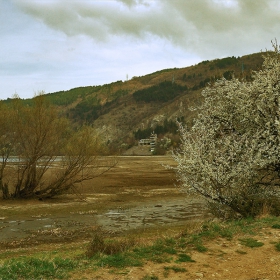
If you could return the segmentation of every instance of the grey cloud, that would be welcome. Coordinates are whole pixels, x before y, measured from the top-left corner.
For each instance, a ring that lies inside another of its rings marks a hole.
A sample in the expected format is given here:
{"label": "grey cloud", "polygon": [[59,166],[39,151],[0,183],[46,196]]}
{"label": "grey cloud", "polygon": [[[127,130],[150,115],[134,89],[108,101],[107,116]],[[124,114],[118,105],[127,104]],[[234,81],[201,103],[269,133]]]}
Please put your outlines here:
{"label": "grey cloud", "polygon": [[142,0],[118,0],[121,2],[125,4],[130,7],[132,6],[139,5],[137,4],[147,5],[148,7],[148,4],[149,6],[148,1]]}
{"label": "grey cloud", "polygon": [[182,48],[195,53],[202,57],[223,55],[258,51],[262,48],[269,47],[270,40],[280,36],[280,12],[278,0],[158,0],[150,1],[146,0],[80,1],[52,0],[46,1],[16,0],[15,3],[26,13],[42,21],[51,28],[61,31],[70,36],[81,35],[86,35],[97,41],[106,41],[115,36],[124,36],[134,39],[143,39],[152,35],[165,39]]}

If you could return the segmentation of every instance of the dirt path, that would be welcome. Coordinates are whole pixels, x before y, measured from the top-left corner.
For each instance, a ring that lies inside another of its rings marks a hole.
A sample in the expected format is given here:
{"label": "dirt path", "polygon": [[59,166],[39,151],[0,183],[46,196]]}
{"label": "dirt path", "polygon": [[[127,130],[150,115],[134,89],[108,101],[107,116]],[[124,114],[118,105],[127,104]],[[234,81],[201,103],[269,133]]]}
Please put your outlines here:
{"label": "dirt path", "polygon": [[[264,243],[263,247],[255,248],[249,248],[241,244],[239,240],[240,236],[235,237],[230,241],[220,238],[205,244],[209,251],[202,253],[194,251],[190,255],[195,262],[179,263],[172,261],[168,263],[158,264],[148,262],[142,267],[135,267],[126,269],[117,273],[112,273],[112,269],[101,269],[96,272],[90,271],[85,271],[79,276],[85,279],[112,280],[131,280],[146,279],[197,280],[214,280],[218,279],[223,280],[280,280],[280,252],[275,250],[274,242],[279,242],[280,238],[280,230],[263,228],[258,236],[253,237]],[[185,272],[174,272],[171,267],[185,269]],[[72,279],[75,279],[75,274]]]}

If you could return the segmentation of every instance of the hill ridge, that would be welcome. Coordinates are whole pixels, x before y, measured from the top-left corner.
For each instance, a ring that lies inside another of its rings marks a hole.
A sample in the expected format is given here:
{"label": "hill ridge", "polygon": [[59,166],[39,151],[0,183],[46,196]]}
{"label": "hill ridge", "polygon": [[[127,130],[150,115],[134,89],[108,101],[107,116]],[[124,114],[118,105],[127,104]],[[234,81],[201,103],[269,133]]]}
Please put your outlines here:
{"label": "hill ridge", "polygon": [[[137,144],[140,136],[148,133],[151,129],[160,131],[159,140],[164,139],[164,137],[171,139],[171,145],[176,146],[178,141],[178,136],[174,130],[168,130],[164,123],[168,122],[173,125],[178,118],[191,125],[192,120],[195,115],[192,111],[188,110],[189,107],[199,104],[202,98],[200,93],[204,87],[220,78],[231,79],[233,75],[238,78],[248,80],[252,79],[251,74],[252,70],[257,70],[261,68],[264,53],[260,52],[240,57],[229,57],[218,59],[202,61],[198,64],[182,68],[172,68],[160,70],[143,76],[133,77],[129,80],[125,81],[116,81],[109,84],[94,86],[87,86],[75,88],[68,90],[45,94],[48,101],[60,108],[61,112],[77,126],[84,124],[88,124],[95,128],[98,132],[103,134],[103,138],[113,151],[125,150]],[[32,99],[25,99],[26,104],[30,104]],[[3,102],[9,102],[9,99]]]}

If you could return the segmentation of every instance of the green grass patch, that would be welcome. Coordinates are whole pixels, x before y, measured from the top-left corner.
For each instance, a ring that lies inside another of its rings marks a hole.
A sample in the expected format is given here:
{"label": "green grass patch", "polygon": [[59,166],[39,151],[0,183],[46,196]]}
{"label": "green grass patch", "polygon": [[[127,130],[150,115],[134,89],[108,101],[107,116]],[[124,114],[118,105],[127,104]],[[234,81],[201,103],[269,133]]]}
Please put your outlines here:
{"label": "green grass patch", "polygon": [[272,228],[276,229],[280,229],[280,224],[274,224],[273,223]]}
{"label": "green grass patch", "polygon": [[177,246],[179,249],[184,249],[187,245],[187,241],[185,237],[182,237],[178,239]]}
{"label": "green grass patch", "polygon": [[235,233],[243,233],[253,235],[257,234],[261,228],[262,229],[264,227],[268,227],[277,228],[277,225],[280,225],[279,221],[279,217],[270,216],[265,218],[260,219],[246,218],[238,220],[234,220],[227,223],[226,224],[228,228],[235,228]]}
{"label": "green grass patch", "polygon": [[[195,250],[199,252],[206,252],[208,250],[203,244],[203,239],[208,239],[204,237],[204,238],[199,234],[193,234],[195,235],[191,235],[189,239],[188,244],[190,246]],[[211,238],[212,240],[212,237]]]}
{"label": "green grass patch", "polygon": [[56,258],[52,260],[31,258],[19,258],[17,259],[12,259],[5,262],[0,268],[0,279],[4,280],[20,279],[62,279],[67,278],[68,273],[73,270],[74,270],[78,263],[72,260],[66,259]]}
{"label": "green grass patch", "polygon": [[233,228],[226,226],[228,225],[222,224],[213,223],[203,224],[201,232],[198,234],[202,237],[206,237],[211,239],[214,238],[218,237],[218,236],[223,238],[232,239],[233,233],[234,233]]}
{"label": "green grass patch", "polygon": [[106,267],[122,268],[132,266],[142,266],[143,264],[142,260],[139,258],[135,257],[135,255],[127,253],[117,253],[119,254],[111,255],[106,255],[100,256],[98,261],[97,264],[97,265],[101,267],[108,266]]}
{"label": "green grass patch", "polygon": [[255,219],[251,218],[245,218],[243,219],[230,221],[227,226],[233,229],[235,229],[235,232],[238,232],[248,234],[255,234],[256,232],[256,224],[257,224]]}
{"label": "green grass patch", "polygon": [[260,242],[252,238],[245,238],[243,239],[239,239],[239,241],[240,241],[242,245],[252,248],[256,247],[260,247],[264,245],[264,243],[262,242]]}
{"label": "green grass patch", "polygon": [[[102,250],[97,249],[103,253],[98,253],[91,257],[96,262],[99,267],[108,266],[106,267],[122,268],[130,266],[142,266],[144,261],[151,261],[157,263],[164,263],[169,262],[173,259],[171,255],[176,255],[177,252],[176,247],[176,242],[174,238],[160,239],[156,240],[153,245],[147,246],[142,246],[131,248],[129,248],[126,250],[111,254],[111,251],[107,251],[107,255],[104,251],[104,245],[102,241],[96,242],[97,238],[95,236],[95,241],[91,242],[90,246],[92,249],[92,244],[99,244]],[[93,251],[93,249],[90,250]]]}
{"label": "green grass patch", "polygon": [[196,261],[192,259],[189,255],[185,254],[178,254],[178,259],[176,261],[177,263],[188,262],[194,262]]}
{"label": "green grass patch", "polygon": [[[156,263],[164,263],[166,266],[163,273],[167,275],[172,272],[185,272],[177,264],[196,261],[191,258],[192,249],[203,253],[207,251],[206,244],[218,238],[232,239],[236,234],[247,237],[239,239],[241,244],[251,248],[264,246],[264,244],[253,238],[248,238],[248,234],[252,235],[258,233],[265,228],[277,228],[280,223],[280,217],[270,217],[262,219],[246,219],[216,223],[208,222],[196,229],[182,231],[182,227],[174,236],[166,238],[161,238],[151,241],[152,236],[149,232],[149,245],[143,244],[144,237],[131,238],[135,235],[119,237],[107,237],[103,234],[98,232],[94,235],[92,241],[86,246],[77,245],[74,249],[71,245],[65,245],[58,250],[46,252],[34,252],[30,258],[30,251],[23,249],[19,251],[8,253],[6,252],[1,254],[2,259],[0,269],[0,279],[68,279],[70,273],[77,274],[80,270],[89,269],[97,270],[101,267],[107,267],[116,273],[122,271],[128,267],[142,266],[148,261]],[[274,242],[275,250],[280,251],[280,242]],[[157,279],[155,275],[149,274],[146,279]],[[239,254],[246,254],[246,252],[241,250],[234,251]],[[18,254],[22,256],[17,258]]]}
{"label": "green grass patch", "polygon": [[238,227],[229,223],[223,223],[221,222],[220,224],[216,223],[205,223],[198,232],[197,232],[193,234],[189,234],[188,238],[184,237],[187,239],[186,244],[190,246],[195,250],[202,253],[208,251],[207,247],[203,244],[205,241],[209,241],[218,238],[218,237],[225,238],[228,240],[231,240],[236,232]]}
{"label": "green grass patch", "polygon": [[172,271],[176,273],[181,273],[186,272],[188,271],[184,268],[174,265],[172,266],[166,266],[165,265],[163,274],[165,278],[169,278],[169,274],[171,270]]}
{"label": "green grass patch", "polygon": [[196,244],[195,245],[195,250],[202,253],[208,251],[208,249],[203,245],[198,243]]}
{"label": "green grass patch", "polygon": [[174,239],[157,239],[154,244],[150,246],[136,247],[133,251],[139,258],[149,260],[158,263],[170,262],[171,258],[170,255],[175,255],[177,252],[176,247],[176,243]]}

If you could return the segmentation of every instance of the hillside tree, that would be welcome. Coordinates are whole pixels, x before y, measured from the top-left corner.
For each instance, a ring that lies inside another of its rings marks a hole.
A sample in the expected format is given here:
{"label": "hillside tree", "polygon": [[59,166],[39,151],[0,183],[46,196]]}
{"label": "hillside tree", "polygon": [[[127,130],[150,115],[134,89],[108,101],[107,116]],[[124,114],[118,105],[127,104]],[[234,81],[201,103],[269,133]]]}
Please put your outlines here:
{"label": "hillside tree", "polygon": [[219,215],[230,213],[245,217],[259,215],[265,207],[275,214],[279,214],[280,175],[280,56],[278,44],[273,42],[274,51],[265,53],[262,69],[253,73],[253,80],[249,82],[234,78],[230,80],[222,79],[202,90],[204,101],[198,109],[198,114],[191,129],[179,124],[181,139],[181,148],[172,154],[177,164],[176,169],[183,190],[189,193],[195,194],[206,199],[211,207],[215,207]]}

